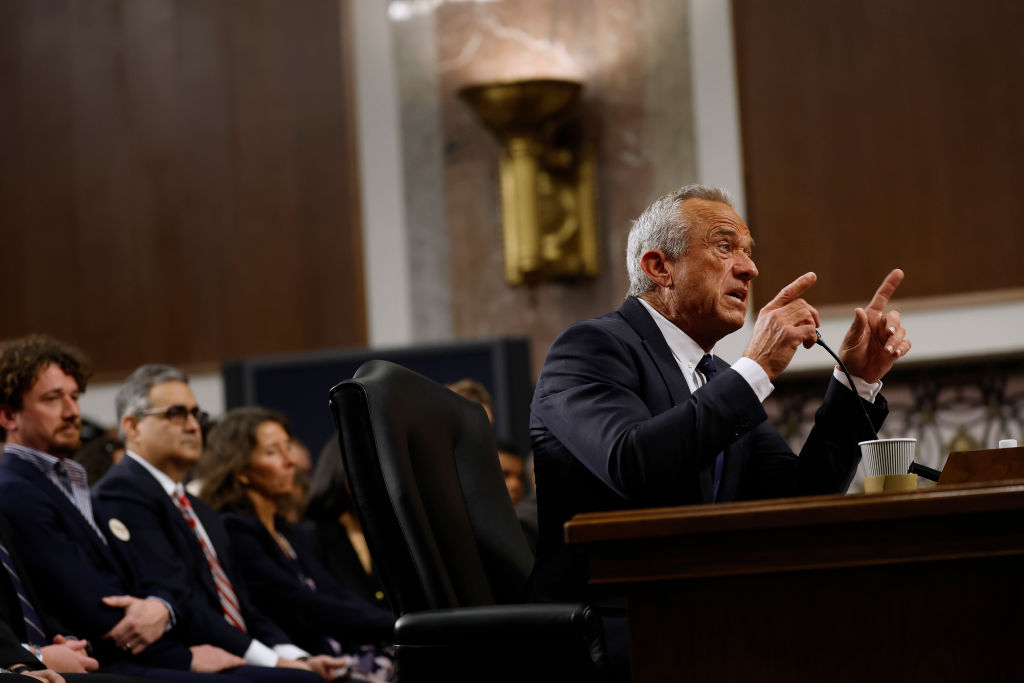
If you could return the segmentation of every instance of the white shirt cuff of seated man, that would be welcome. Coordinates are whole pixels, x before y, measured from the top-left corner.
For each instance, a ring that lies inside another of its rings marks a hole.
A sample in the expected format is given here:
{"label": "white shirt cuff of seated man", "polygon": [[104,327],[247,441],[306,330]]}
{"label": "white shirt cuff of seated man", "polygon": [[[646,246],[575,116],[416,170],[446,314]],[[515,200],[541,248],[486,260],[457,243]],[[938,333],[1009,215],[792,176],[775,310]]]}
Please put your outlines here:
{"label": "white shirt cuff of seated man", "polygon": [[297,659],[310,656],[308,652],[292,644],[280,644],[270,647],[253,638],[243,657],[248,665],[271,667],[276,666],[279,658],[288,659]]}

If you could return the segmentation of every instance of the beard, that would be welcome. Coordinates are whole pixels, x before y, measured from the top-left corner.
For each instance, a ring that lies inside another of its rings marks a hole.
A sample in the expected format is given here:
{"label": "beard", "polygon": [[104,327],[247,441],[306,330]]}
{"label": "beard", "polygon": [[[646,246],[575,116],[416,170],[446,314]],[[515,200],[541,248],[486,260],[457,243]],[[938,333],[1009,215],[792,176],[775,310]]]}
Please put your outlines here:
{"label": "beard", "polygon": [[[49,448],[49,453],[53,455],[62,455],[66,456],[71,455],[81,448],[81,431],[82,425],[81,421],[77,420],[76,421],[68,422],[62,424],[54,431]],[[74,437],[69,440],[67,432],[68,428],[75,428]]]}

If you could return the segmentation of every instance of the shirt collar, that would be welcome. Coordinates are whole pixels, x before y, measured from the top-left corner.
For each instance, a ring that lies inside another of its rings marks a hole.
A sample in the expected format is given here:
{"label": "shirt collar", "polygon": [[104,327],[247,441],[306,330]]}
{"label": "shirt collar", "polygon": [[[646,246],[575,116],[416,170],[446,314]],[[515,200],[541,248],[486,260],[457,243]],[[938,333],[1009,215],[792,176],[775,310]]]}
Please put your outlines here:
{"label": "shirt collar", "polygon": [[139,455],[130,450],[126,450],[126,456],[131,458],[149,472],[156,480],[167,494],[168,496],[175,497],[178,493],[179,484]]}
{"label": "shirt collar", "polygon": [[[705,352],[695,341],[658,311],[648,302],[641,298],[637,298],[639,302],[648,310],[663,336],[678,364],[682,367],[687,367],[692,372],[705,354]],[[711,351],[707,352],[711,356]]]}
{"label": "shirt collar", "polygon": [[6,443],[3,448],[4,454],[11,454],[31,464],[44,473],[52,472],[57,464],[62,462],[72,481],[87,482],[87,476],[83,466],[69,457],[62,459],[50,454],[18,444]]}

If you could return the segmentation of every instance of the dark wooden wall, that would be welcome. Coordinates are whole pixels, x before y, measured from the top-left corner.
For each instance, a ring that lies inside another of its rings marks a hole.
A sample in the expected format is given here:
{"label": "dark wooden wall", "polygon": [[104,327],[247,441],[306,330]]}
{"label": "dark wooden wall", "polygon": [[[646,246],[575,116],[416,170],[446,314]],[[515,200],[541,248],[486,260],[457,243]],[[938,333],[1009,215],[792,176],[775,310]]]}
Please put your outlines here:
{"label": "dark wooden wall", "polygon": [[863,302],[890,268],[901,265],[909,274],[899,293],[904,296],[928,297],[1024,287],[1024,39],[1024,3],[1013,0],[733,0],[748,219],[758,244],[756,251],[761,274],[755,292],[759,306],[797,275],[813,268],[820,276],[809,297],[815,304]]}
{"label": "dark wooden wall", "polygon": [[45,331],[78,344],[92,356],[98,370],[114,376],[150,360],[195,366],[244,355],[366,343],[356,157],[346,16],[339,0],[3,0],[0,4],[0,218],[3,281],[0,338]]}

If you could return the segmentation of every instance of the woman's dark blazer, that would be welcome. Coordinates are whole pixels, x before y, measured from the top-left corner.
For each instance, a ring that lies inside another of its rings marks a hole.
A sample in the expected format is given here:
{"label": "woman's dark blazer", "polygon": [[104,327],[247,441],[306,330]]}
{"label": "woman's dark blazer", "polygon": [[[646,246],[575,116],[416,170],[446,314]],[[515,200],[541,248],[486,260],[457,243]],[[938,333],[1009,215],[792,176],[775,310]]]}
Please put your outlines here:
{"label": "woman's dark blazer", "polygon": [[316,583],[316,590],[312,589],[295,574],[294,566],[265,527],[254,516],[225,512],[222,517],[232,540],[251,597],[259,609],[283,629],[295,644],[313,653],[331,653],[325,637],[330,637],[345,645],[388,643],[393,641],[394,615],[374,605],[334,579],[317,561],[303,534],[279,518],[275,520],[276,531],[284,536],[295,551],[304,573]]}
{"label": "woman's dark blazer", "polygon": [[300,529],[308,540],[315,557],[326,570],[337,580],[370,602],[386,610],[390,610],[391,606],[384,593],[379,578],[374,574],[367,574],[348,536],[346,528],[336,520],[306,519],[299,524]]}

